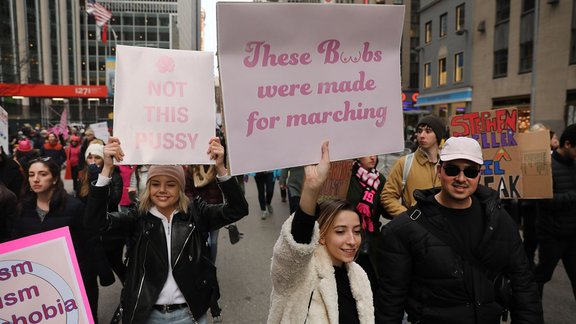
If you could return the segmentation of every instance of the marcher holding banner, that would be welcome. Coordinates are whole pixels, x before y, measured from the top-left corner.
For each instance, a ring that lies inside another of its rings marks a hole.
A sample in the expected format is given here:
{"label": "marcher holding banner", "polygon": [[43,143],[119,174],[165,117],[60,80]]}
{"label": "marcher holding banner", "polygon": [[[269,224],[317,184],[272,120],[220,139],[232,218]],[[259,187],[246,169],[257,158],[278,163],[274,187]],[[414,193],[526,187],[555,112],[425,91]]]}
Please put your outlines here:
{"label": "marcher holding banner", "polygon": [[317,201],[324,183],[328,177],[330,166],[328,143],[322,144],[322,157],[319,164],[305,167],[305,176],[298,210],[282,226],[281,233],[274,247],[271,269],[272,283],[273,288],[268,319],[268,324],[284,323],[374,323],[374,311],[372,293],[367,275],[361,267],[354,262],[361,242],[361,220],[353,205],[343,200],[327,200],[317,205]]}
{"label": "marcher holding banner", "polygon": [[67,226],[69,227],[74,247],[84,282],[91,309],[97,310],[97,296],[98,288],[96,280],[89,280],[91,270],[89,264],[89,257],[87,253],[87,234],[83,226],[84,205],[77,199],[67,194],[61,176],[61,169],[59,164],[49,157],[43,157],[29,161],[28,176],[29,189],[22,199],[22,209],[20,214],[15,220],[10,232],[11,240]]}
{"label": "marcher holding banner", "polygon": [[200,198],[190,202],[184,193],[185,179],[184,171],[181,166],[167,165],[154,165],[149,168],[146,190],[140,198],[139,209],[129,213],[118,213],[111,217],[107,217],[105,202],[107,195],[109,179],[113,169],[113,159],[122,162],[124,155],[118,139],[111,137],[104,149],[104,166],[96,184],[91,188],[87,208],[86,226],[100,228],[104,231],[122,231],[131,237],[127,277],[121,297],[122,323],[185,323],[192,322],[206,323],[206,314],[215,291],[216,268],[210,260],[209,251],[206,247],[207,233],[236,221],[248,214],[248,205],[240,188],[235,179],[228,175],[228,171],[224,165],[224,149],[218,138],[213,137],[209,142],[208,155],[215,163],[217,180],[225,198],[223,204],[208,204]]}

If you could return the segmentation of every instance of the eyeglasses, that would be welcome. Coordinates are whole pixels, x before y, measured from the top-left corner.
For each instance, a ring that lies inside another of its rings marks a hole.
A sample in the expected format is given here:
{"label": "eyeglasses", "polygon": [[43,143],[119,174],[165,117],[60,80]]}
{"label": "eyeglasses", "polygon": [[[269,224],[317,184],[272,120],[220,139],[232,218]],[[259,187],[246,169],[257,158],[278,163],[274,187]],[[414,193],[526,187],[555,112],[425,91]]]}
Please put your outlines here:
{"label": "eyeglasses", "polygon": [[480,172],[480,168],[471,166],[466,168],[462,170],[458,167],[455,165],[446,165],[442,167],[444,169],[447,176],[457,176],[460,174],[461,170],[467,178],[476,178]]}

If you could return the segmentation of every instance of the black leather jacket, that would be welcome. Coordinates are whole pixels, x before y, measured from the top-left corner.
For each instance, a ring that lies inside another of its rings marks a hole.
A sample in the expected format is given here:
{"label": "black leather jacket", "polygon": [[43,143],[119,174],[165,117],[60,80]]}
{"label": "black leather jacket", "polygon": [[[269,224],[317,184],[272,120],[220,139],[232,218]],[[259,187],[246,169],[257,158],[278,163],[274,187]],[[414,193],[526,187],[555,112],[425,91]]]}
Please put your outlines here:
{"label": "black leather jacket", "polygon": [[[379,290],[375,299],[376,323],[400,324],[405,309],[412,322],[428,324],[499,324],[503,307],[496,302],[493,285],[481,271],[465,262],[452,248],[432,234],[419,222],[411,219],[406,212],[394,219],[384,227],[378,252],[380,281]],[[513,292],[510,308],[512,323],[524,323],[543,324],[542,308],[536,284],[529,266],[516,225],[500,204],[497,191],[479,185],[474,195],[478,198],[484,210],[484,229],[480,243],[476,251],[472,251],[476,259],[493,273],[505,273],[510,279]],[[448,228],[448,224],[435,202],[434,197],[438,189],[416,190],[414,196],[417,201],[416,207],[423,213],[418,217],[426,217],[430,225],[443,232]]]}
{"label": "black leather jacket", "polygon": [[[127,234],[131,239],[128,270],[126,276],[126,281],[122,293],[123,323],[144,323],[152,310],[169,274],[166,236],[160,219],[148,213],[142,214],[136,212],[128,213],[115,213],[106,218],[105,203],[109,188],[92,186],[86,210],[86,226],[98,226],[105,231],[120,231]],[[213,264],[205,257],[202,249],[206,247],[206,233],[234,222],[248,214],[248,206],[240,187],[234,177],[219,184],[225,198],[225,203],[211,205],[200,199],[196,199],[190,203],[187,213],[177,213],[171,220],[172,231],[171,262],[172,273],[193,315],[197,319],[206,313],[209,307],[210,299],[216,288],[216,270]]]}

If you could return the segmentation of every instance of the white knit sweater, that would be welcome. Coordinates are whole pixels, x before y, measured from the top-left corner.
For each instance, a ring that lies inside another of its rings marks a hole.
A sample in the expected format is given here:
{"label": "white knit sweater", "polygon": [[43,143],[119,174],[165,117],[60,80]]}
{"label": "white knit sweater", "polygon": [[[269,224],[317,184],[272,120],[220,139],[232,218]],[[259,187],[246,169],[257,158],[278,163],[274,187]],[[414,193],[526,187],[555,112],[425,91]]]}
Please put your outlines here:
{"label": "white knit sweater", "polygon": [[[321,323],[337,324],[339,317],[337,288],[332,261],[324,246],[318,244],[319,238],[319,224],[315,224],[311,244],[300,244],[295,241],[291,233],[293,215],[283,224],[280,236],[274,247],[271,268],[272,287],[270,310],[268,318],[268,324],[301,324],[305,322],[309,324]],[[353,261],[346,264],[352,294],[356,302],[360,323],[374,323],[374,310],[372,293],[367,275],[361,267]]]}

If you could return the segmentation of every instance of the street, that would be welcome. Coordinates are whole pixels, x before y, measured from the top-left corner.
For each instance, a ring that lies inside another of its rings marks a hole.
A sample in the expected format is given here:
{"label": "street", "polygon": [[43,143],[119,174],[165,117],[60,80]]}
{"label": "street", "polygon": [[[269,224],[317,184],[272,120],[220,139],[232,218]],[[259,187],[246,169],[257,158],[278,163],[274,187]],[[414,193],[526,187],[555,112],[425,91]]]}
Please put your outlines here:
{"label": "street", "polygon": [[[244,238],[234,245],[230,245],[228,231],[221,228],[219,236],[217,264],[219,281],[221,292],[220,306],[224,323],[238,324],[261,323],[266,323],[271,288],[270,277],[270,262],[273,246],[278,236],[282,224],[288,216],[288,204],[281,202],[278,186],[275,191],[273,201],[274,214],[264,220],[259,219],[261,214],[258,205],[256,187],[252,176],[246,186],[246,198],[250,206],[250,214],[237,223],[240,232],[244,233]],[[551,281],[545,286],[544,299],[544,313],[546,323],[561,324],[574,324],[576,317],[576,306],[569,283],[562,264],[559,264]],[[118,303],[121,286],[117,281],[113,286],[101,287],[99,305],[99,323],[108,323]],[[208,323],[212,323],[210,315]]]}

